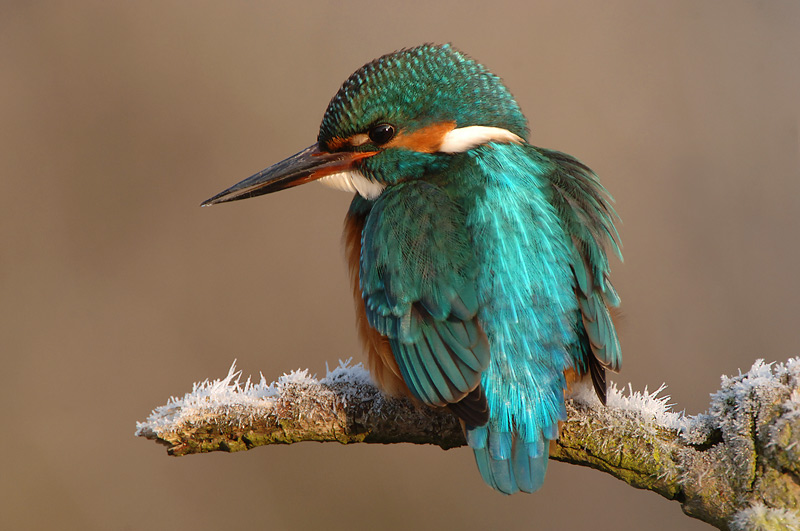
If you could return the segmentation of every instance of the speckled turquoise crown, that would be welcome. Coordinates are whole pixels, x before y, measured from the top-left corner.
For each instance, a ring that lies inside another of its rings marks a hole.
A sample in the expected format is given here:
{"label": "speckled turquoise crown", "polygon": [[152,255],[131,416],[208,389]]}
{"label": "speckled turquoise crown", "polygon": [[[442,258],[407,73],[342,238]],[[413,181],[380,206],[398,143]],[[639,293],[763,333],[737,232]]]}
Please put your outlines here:
{"label": "speckled turquoise crown", "polygon": [[478,125],[504,128],[527,139],[527,122],[515,100],[500,79],[480,64],[448,45],[437,46],[425,44],[421,46],[388,54],[365,65],[348,78],[330,102],[321,125],[318,140],[324,145],[327,140],[337,137],[344,138],[366,131],[370,126],[381,122],[411,124],[416,128],[436,122],[455,121],[457,127]]}

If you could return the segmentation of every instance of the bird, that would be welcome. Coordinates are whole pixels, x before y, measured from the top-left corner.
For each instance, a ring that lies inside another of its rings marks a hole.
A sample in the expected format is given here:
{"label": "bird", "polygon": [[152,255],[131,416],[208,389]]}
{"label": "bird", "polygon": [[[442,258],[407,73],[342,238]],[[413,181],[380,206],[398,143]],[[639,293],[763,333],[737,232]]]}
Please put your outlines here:
{"label": "bird", "polygon": [[613,199],[590,168],[571,155],[531,145],[527,120],[504,82],[482,65],[450,44],[426,44],[389,53],[368,63],[351,75],[331,100],[322,119],[316,143],[202,202],[206,206],[259,196],[314,181],[354,194],[345,219],[344,240],[357,314],[356,324],[373,380],[387,395],[404,396],[431,408],[447,408],[459,418],[484,482],[503,494],[536,491],[543,485],[549,457],[549,442],[558,439],[560,423],[566,420],[565,394],[573,381],[590,377],[599,400],[606,402],[606,370],[619,371],[623,357],[611,313],[621,301],[610,281],[609,253],[622,258]]}

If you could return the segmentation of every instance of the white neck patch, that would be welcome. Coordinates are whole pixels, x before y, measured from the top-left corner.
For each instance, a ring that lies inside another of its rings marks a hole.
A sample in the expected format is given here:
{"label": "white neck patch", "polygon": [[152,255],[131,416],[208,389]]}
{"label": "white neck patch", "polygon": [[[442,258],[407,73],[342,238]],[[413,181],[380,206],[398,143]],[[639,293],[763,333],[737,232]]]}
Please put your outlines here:
{"label": "white neck patch", "polygon": [[515,143],[520,144],[525,143],[523,139],[517,135],[503,128],[482,126],[468,126],[454,129],[445,134],[438,151],[446,153],[461,153],[490,142],[505,143]]}
{"label": "white neck patch", "polygon": [[386,185],[370,180],[357,170],[351,170],[343,172],[335,173],[319,178],[317,181],[326,186],[342,191],[357,193],[368,200],[373,200],[380,196]]}

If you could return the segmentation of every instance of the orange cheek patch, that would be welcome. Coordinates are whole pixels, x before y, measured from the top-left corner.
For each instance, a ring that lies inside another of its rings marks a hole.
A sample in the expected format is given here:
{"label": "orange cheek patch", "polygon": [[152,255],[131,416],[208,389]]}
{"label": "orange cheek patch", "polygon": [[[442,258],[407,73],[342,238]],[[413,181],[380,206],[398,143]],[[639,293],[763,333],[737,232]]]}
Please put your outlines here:
{"label": "orange cheek patch", "polygon": [[357,147],[366,143],[370,140],[366,134],[360,133],[345,138],[335,137],[327,141],[326,145],[327,147],[327,151],[332,152],[341,150],[344,148]]}
{"label": "orange cheek patch", "polygon": [[399,132],[396,137],[387,143],[385,147],[400,147],[414,151],[426,153],[434,153],[438,151],[443,142],[445,135],[456,128],[456,123],[452,121],[433,124],[409,133]]}
{"label": "orange cheek patch", "polygon": [[331,152],[336,151],[346,146],[350,146],[350,138],[346,138],[334,137],[327,141],[326,145],[327,151]]}

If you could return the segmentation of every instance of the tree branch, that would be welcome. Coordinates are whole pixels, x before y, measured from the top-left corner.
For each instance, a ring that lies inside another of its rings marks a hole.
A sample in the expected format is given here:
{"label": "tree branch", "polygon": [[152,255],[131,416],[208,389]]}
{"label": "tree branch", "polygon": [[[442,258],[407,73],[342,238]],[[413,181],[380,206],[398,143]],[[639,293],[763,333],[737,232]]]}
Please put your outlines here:
{"label": "tree branch", "polygon": [[[723,379],[721,390],[714,394],[708,412],[691,418],[670,411],[665,398],[652,394],[610,389],[607,408],[598,402],[588,386],[576,388],[567,402],[568,420],[563,424],[559,439],[550,445],[551,458],[604,471],[635,487],[650,490],[681,503],[685,513],[722,529],[800,529],[800,403],[800,358],[776,365],[757,362],[748,374]],[[434,444],[446,449],[466,445],[458,420],[446,410],[417,407],[408,400],[386,398],[375,388],[362,366],[349,367],[345,362],[320,381],[301,371],[285,375],[275,383],[241,383],[233,366],[226,379],[196,383],[192,392],[154,410],[146,422],[137,423],[137,434],[166,445],[171,456],[218,451],[240,451],[267,444],[287,444],[303,441]]]}

